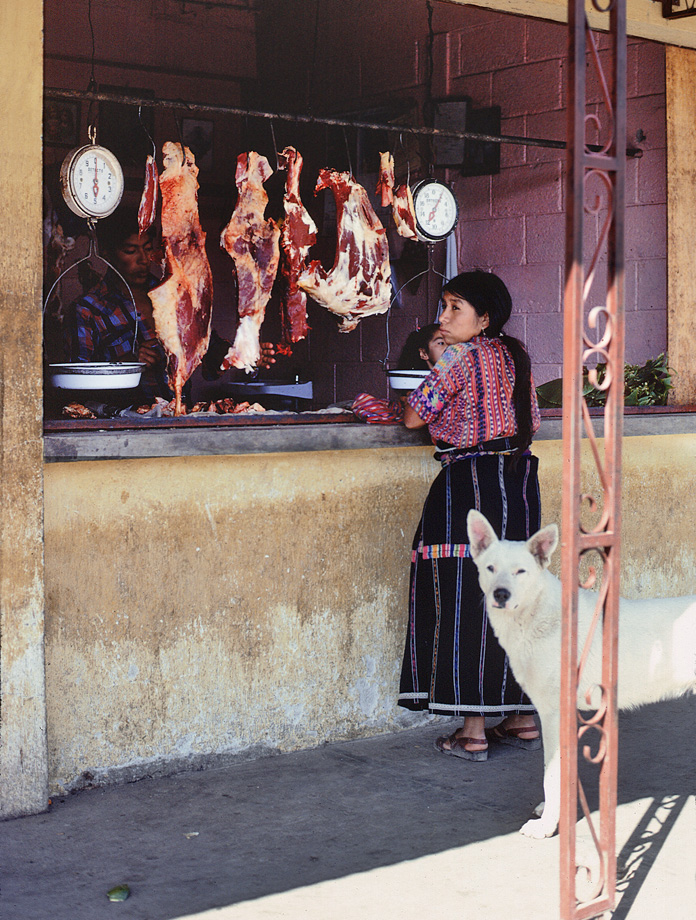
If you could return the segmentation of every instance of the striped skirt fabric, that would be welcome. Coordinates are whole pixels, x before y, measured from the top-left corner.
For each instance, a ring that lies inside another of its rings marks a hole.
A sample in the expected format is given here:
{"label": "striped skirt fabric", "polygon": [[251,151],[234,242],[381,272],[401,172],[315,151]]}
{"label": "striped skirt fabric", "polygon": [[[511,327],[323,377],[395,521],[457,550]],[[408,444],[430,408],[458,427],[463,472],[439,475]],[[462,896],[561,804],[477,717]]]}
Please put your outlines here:
{"label": "striped skirt fabric", "polygon": [[490,453],[466,456],[444,466],[431,487],[413,543],[410,586],[409,619],[398,703],[406,708],[447,715],[492,715],[534,711],[532,704],[516,682],[506,656],[488,623],[483,596],[478,584],[477,571],[469,551],[466,523],[467,512],[474,507],[485,515],[501,538],[525,540],[540,528],[540,498],[538,482],[538,459],[530,455],[522,456],[514,467],[506,455]]}

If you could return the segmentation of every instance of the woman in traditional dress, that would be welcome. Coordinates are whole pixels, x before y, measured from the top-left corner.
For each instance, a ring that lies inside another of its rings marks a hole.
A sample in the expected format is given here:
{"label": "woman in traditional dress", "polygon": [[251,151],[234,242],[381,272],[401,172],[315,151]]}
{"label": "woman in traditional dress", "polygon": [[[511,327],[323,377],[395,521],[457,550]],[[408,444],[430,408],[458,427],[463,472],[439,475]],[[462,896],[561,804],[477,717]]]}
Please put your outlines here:
{"label": "woman in traditional dress", "polygon": [[[411,709],[464,717],[464,724],[453,733],[437,739],[436,748],[442,752],[474,761],[487,760],[489,740],[531,749],[541,747],[532,704],[516,682],[506,656],[489,625],[475,567],[469,552],[466,524],[467,512],[474,507],[485,515],[501,538],[524,540],[540,528],[540,498],[537,474],[538,460],[529,451],[533,433],[539,428],[539,413],[528,355],[522,343],[502,331],[513,309],[510,295],[503,281],[492,273],[473,271],[455,276],[443,289],[444,309],[440,317],[440,331],[448,347],[426,380],[408,396],[403,423],[410,428],[428,426],[443,467],[430,489],[413,543],[409,621],[398,704]],[[487,733],[484,719],[500,716],[503,720]]]}

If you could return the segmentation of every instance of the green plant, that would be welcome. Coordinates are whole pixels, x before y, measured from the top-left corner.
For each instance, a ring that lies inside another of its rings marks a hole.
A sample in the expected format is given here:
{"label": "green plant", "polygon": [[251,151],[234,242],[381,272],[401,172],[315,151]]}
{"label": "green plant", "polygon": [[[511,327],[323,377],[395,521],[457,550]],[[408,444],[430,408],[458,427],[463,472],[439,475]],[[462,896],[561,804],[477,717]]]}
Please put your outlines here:
{"label": "green plant", "polygon": [[[668,365],[666,356],[663,352],[657,358],[648,360],[643,366],[626,364],[624,368],[624,405],[629,406],[655,406],[666,405],[668,392],[673,388],[671,371]],[[558,408],[562,406],[562,377],[540,385],[536,390],[540,408]],[[603,406],[606,401],[606,392],[595,388],[589,381],[588,368],[583,368],[583,395],[589,407]],[[597,364],[597,382],[602,383],[606,376],[606,364]]]}

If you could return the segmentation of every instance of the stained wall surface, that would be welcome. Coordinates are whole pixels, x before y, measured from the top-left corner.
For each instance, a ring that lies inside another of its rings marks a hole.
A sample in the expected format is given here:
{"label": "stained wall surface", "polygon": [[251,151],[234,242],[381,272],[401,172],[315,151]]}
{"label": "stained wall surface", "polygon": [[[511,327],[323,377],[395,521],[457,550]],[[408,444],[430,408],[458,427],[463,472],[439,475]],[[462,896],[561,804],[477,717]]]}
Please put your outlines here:
{"label": "stained wall surface", "polygon": [[0,171],[0,218],[9,243],[0,250],[0,818],[34,813],[45,807],[47,772],[44,699],[42,494],[43,482],[41,316],[41,42],[42,8],[40,0],[7,0],[0,5],[0,96],[2,100],[4,165]]}
{"label": "stained wall surface", "polygon": [[[46,551],[48,736],[51,786],[53,791],[204,764],[214,755],[245,756],[295,749],[397,729],[418,719],[395,706],[405,629],[410,546],[424,497],[438,469],[429,447],[331,452],[50,464],[46,469]],[[696,592],[696,536],[689,524],[696,515],[696,497],[690,485],[696,449],[695,436],[626,439],[624,451],[624,593],[651,595]],[[539,441],[544,521],[560,520],[562,454],[560,441]],[[649,555],[645,547],[646,533],[654,534]]]}

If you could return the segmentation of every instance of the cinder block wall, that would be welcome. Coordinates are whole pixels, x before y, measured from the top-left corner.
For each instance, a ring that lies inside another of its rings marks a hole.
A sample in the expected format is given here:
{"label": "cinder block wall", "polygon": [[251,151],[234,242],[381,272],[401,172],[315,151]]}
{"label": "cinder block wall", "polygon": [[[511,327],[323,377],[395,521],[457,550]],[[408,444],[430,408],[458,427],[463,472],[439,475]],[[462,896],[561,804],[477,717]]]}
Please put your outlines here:
{"label": "cinder block wall", "polygon": [[[462,212],[458,228],[459,262],[462,268],[476,266],[498,272],[508,284],[514,298],[516,314],[508,328],[526,342],[532,358],[537,384],[561,375],[565,228],[565,151],[536,147],[502,145],[500,175],[456,178],[456,191]],[[443,58],[439,74],[439,95],[469,95],[477,107],[501,105],[503,134],[565,140],[567,94],[566,27],[467,7],[467,26],[448,35],[448,56]],[[629,39],[627,73],[627,145],[641,147],[643,156],[626,160],[626,291],[626,361],[640,364],[666,350],[666,165],[665,50],[661,44]],[[588,264],[607,212],[606,193],[598,183],[588,184],[588,205],[599,195],[597,215],[587,214],[585,244]],[[588,134],[589,142],[602,142],[610,124],[601,97],[596,74],[591,63],[587,68],[589,113],[598,116],[602,130]],[[602,253],[590,299],[591,305],[604,302],[606,256]],[[599,35],[600,59],[606,67],[605,36]]]}

